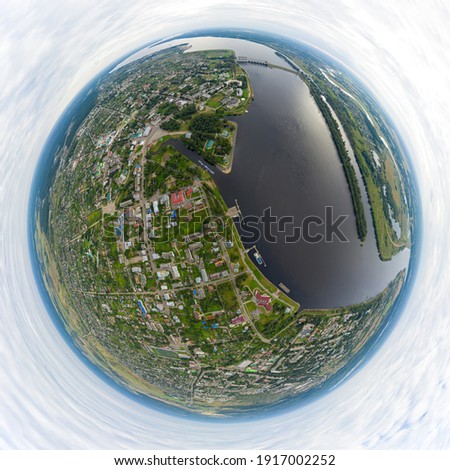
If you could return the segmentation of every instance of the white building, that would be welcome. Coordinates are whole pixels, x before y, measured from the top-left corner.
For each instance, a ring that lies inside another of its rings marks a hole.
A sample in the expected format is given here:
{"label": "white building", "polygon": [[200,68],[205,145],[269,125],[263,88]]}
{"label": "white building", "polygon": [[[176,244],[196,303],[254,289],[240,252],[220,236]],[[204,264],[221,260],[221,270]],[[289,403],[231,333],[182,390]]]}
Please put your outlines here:
{"label": "white building", "polygon": [[209,279],[205,269],[202,269],[200,270],[203,282],[208,282]]}

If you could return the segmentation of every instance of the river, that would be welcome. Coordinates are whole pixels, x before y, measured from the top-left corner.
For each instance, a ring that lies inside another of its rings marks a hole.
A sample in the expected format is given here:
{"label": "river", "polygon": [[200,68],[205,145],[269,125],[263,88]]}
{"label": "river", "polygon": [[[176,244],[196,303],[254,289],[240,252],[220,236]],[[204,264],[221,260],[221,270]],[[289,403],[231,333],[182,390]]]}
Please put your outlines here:
{"label": "river", "polygon": [[[342,242],[334,236],[332,241],[308,242],[302,239],[295,243],[288,242],[285,235],[292,234],[293,224],[286,225],[287,233],[276,229],[272,230],[276,243],[262,237],[255,243],[267,266],[257,266],[275,284],[283,283],[291,290],[290,295],[301,304],[302,308],[330,308],[358,303],[379,293],[400,270],[408,266],[410,252],[406,248],[389,262],[382,262],[378,256],[370,213],[366,215],[370,226],[367,240],[361,245],[357,235],[353,206],[342,166],[325,121],[309,92],[307,85],[297,76],[282,70],[244,63],[243,68],[248,72],[255,96],[247,114],[232,119],[239,124],[232,173],[225,175],[215,168],[213,177],[226,203],[232,207],[237,200],[244,217],[252,216],[261,217],[267,208],[271,207],[271,215],[278,218],[292,215],[295,226],[302,227],[302,221],[311,216],[324,219],[327,206],[332,207],[334,220],[342,215],[348,217],[339,227],[349,242]],[[188,52],[205,49],[234,49],[237,55],[266,60],[277,65],[288,66],[271,48],[244,40],[223,38],[183,38],[179,43],[189,43],[193,46]],[[179,143],[174,144],[197,164],[199,156],[188,151]],[[311,235],[324,234],[324,228],[312,225]],[[163,46],[175,45],[175,40]],[[246,247],[255,245],[253,240]]]}

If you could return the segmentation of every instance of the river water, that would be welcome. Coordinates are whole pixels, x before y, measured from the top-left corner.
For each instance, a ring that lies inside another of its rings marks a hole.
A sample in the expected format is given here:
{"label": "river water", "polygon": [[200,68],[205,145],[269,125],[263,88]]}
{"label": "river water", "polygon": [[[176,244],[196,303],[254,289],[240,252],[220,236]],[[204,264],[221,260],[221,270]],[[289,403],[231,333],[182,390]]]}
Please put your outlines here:
{"label": "river water", "polygon": [[[366,241],[361,245],[357,235],[353,206],[342,166],[327,126],[306,85],[298,76],[282,70],[244,63],[243,67],[249,74],[255,98],[247,114],[232,119],[239,123],[232,172],[226,175],[215,168],[213,177],[226,203],[232,207],[237,200],[243,216],[261,217],[269,206],[273,217],[293,216],[294,226],[301,227],[304,220],[311,216],[324,219],[327,206],[332,207],[334,219],[342,215],[349,217],[339,227],[349,242],[342,242],[335,236],[331,242],[323,240],[314,244],[303,239],[293,244],[285,239],[293,230],[293,224],[285,226],[286,233],[271,227],[276,243],[262,236],[259,240],[248,242],[247,247],[256,245],[266,264],[258,267],[276,286],[281,282],[291,290],[290,295],[305,308],[324,308],[342,306],[360,302],[379,293],[400,270],[408,266],[410,251],[405,249],[389,262],[382,262],[378,256],[371,217],[366,204],[366,215],[369,229]],[[187,42],[194,46],[188,51],[223,48],[235,50],[237,55],[266,60],[285,67],[289,66],[268,47],[240,39],[214,38],[179,39],[178,43]],[[180,144],[174,144],[194,161],[198,162],[199,156],[188,151]],[[324,234],[324,227],[312,225],[311,235]],[[163,46],[176,44],[172,42]]]}

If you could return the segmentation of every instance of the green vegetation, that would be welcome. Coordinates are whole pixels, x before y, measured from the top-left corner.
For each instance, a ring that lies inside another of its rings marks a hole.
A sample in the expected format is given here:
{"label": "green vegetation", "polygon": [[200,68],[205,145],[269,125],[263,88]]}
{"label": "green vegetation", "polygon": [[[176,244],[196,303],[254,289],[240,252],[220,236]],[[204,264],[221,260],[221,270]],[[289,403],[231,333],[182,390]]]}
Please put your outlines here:
{"label": "green vegetation", "polygon": [[88,228],[90,227],[101,220],[102,216],[102,211],[103,210],[99,209],[88,214],[86,222]]}
{"label": "green vegetation", "polygon": [[231,282],[225,282],[217,286],[218,291],[223,307],[226,312],[235,312],[239,309],[239,305],[234,288]]}
{"label": "green vegetation", "polygon": [[178,131],[180,128],[181,123],[177,120],[172,118],[172,119],[162,123],[161,125],[161,129],[172,132],[174,131]]}
{"label": "green vegetation", "polygon": [[215,115],[211,114],[202,114],[195,117],[190,123],[189,128],[191,135],[189,139],[185,139],[186,148],[196,151],[200,155],[209,163],[213,165],[220,164],[224,164],[224,157],[228,156],[232,149],[230,138],[223,137],[221,134],[229,133],[229,125],[226,120],[222,119]]}
{"label": "green vegetation", "polygon": [[192,115],[196,113],[196,104],[192,103],[185,106],[181,109],[175,112],[174,114],[174,118],[177,119],[184,120],[188,120]]}
{"label": "green vegetation", "polygon": [[[333,116],[323,100],[322,95],[336,114],[350,143],[362,176],[369,201],[380,259],[387,261],[404,248],[409,246],[410,219],[409,208],[413,205],[412,196],[410,192],[411,180],[400,144],[378,109],[377,105],[369,94],[345,72],[334,73],[334,65],[326,64],[309,52],[300,55],[285,47],[284,53],[295,66],[310,89],[311,93],[322,112],[328,124],[340,156],[346,160],[342,139],[338,128],[332,123]],[[352,189],[354,178],[345,171],[352,195],[359,232],[364,230],[362,218],[357,216],[361,211],[359,207],[357,190]],[[401,231],[399,238],[393,228],[390,218],[390,210],[395,221],[399,223]],[[344,170],[346,165],[343,160]]]}
{"label": "green vegetation", "polygon": [[[200,177],[202,170],[198,167],[192,165],[187,158],[170,146],[159,147],[157,152],[150,152],[147,157],[147,161],[143,171],[146,178],[147,184],[145,188],[145,193],[148,198],[158,191],[162,193],[166,192],[169,188],[175,190],[186,186],[194,179]],[[159,156],[164,160],[164,164],[157,163]]]}
{"label": "green vegetation", "polygon": [[310,83],[310,89],[311,93],[314,98],[326,121],[331,134],[339,156],[341,160],[352,199],[356,220],[358,236],[361,241],[365,240],[367,233],[367,224],[362,201],[361,193],[357,179],[355,170],[352,164],[346,147],[337,123],[332,114],[326,102],[322,97],[320,89],[314,83]]}
{"label": "green vegetation", "polygon": [[178,107],[173,103],[163,103],[157,110],[158,114],[164,115],[166,116],[172,114],[178,110]]}
{"label": "green vegetation", "polygon": [[[324,310],[300,310],[300,305],[267,280],[245,251],[227,207],[209,173],[167,144],[169,139],[189,131],[192,138],[184,137],[186,144],[221,167],[231,154],[236,128],[222,117],[226,113],[243,113],[252,96],[251,83],[231,50],[184,53],[186,46],[179,46],[136,61],[109,74],[95,91],[99,93],[91,111],[76,131],[72,141],[55,155],[55,173],[48,197],[48,211],[41,204],[37,216],[36,244],[46,286],[70,334],[87,357],[134,393],[142,393],[181,407],[208,412],[239,409],[243,406],[266,405],[318,386],[347,363],[381,325],[404,283],[405,273],[401,273],[377,296],[355,306]],[[390,182],[385,195],[398,221],[403,217],[400,179],[396,169],[380,151],[385,181]],[[386,216],[383,203],[372,208]],[[334,133],[340,146],[334,121]]]}

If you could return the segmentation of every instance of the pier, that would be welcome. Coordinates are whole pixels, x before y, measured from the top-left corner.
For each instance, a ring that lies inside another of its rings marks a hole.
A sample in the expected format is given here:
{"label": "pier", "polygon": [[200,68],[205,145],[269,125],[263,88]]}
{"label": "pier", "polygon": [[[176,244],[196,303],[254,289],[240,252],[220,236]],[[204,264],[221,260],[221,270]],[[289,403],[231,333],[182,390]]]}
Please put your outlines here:
{"label": "pier", "polygon": [[232,218],[239,218],[240,221],[242,218],[242,213],[238,204],[237,200],[235,198],[235,206],[232,207],[228,209],[227,214],[229,216]]}
{"label": "pier", "polygon": [[280,289],[282,289],[285,293],[289,294],[290,293],[290,289],[284,284],[281,281],[279,284]]}
{"label": "pier", "polygon": [[267,267],[267,265],[265,262],[255,244],[253,246],[245,251],[248,253],[249,253],[254,250],[254,251],[253,255],[259,265],[264,265],[262,266]]}

